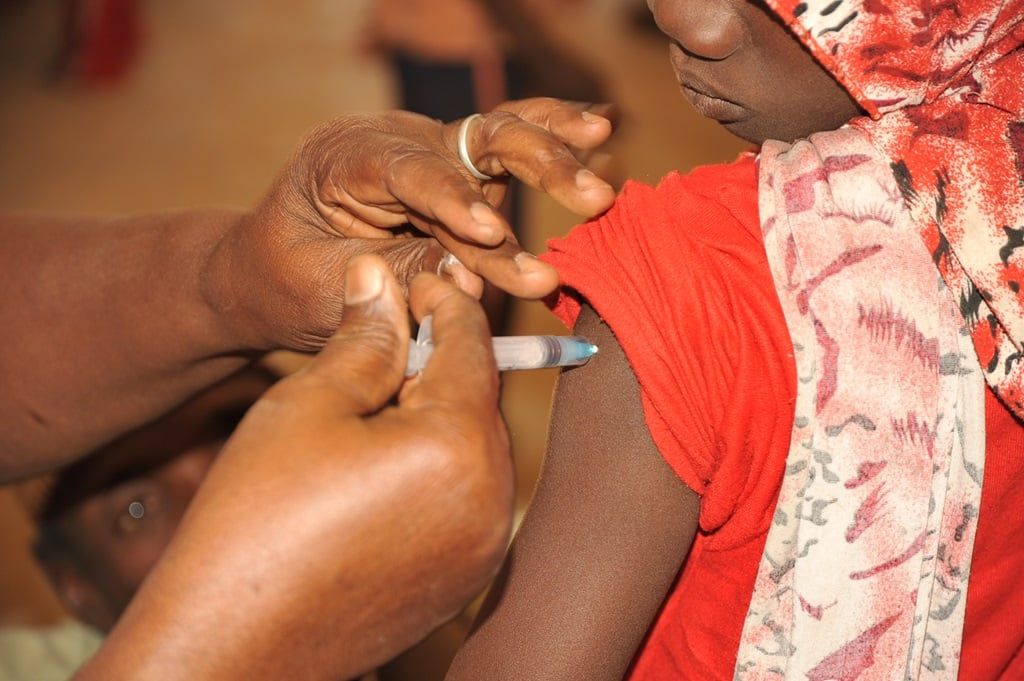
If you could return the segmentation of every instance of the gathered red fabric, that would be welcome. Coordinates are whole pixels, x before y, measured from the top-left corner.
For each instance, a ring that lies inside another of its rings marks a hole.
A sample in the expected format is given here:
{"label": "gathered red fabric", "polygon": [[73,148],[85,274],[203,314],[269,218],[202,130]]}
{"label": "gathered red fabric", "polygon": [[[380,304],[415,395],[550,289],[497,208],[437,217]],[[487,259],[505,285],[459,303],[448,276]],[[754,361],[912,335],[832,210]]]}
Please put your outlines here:
{"label": "gathered red fabric", "polygon": [[[752,158],[745,157],[734,165],[702,168],[687,176],[671,173],[657,189],[630,182],[611,212],[565,239],[552,241],[544,258],[558,268],[564,285],[580,293],[609,323],[626,331],[616,335],[639,377],[648,426],[668,462],[685,483],[702,496],[701,529],[714,534],[714,544],[742,545],[772,516],[775,500],[775,488],[790,440],[796,379],[788,333],[761,243],[756,197],[756,173]],[[575,318],[579,304],[570,296],[563,296],[554,311],[566,321]],[[782,452],[779,456],[753,455],[752,450]],[[765,408],[779,403],[790,409]]]}
{"label": "gathered red fabric", "polygon": [[[634,663],[630,679],[701,678],[731,680],[744,621],[787,459],[797,386],[791,343],[764,252],[758,216],[756,170],[752,155],[731,164],[701,168],[687,175],[670,174],[656,189],[630,182],[610,213],[551,243],[544,259],[558,268],[564,287],[553,310],[571,328],[584,300],[611,326],[638,379],[646,422],[662,455],[684,483],[702,496],[700,529],[684,567]],[[987,400],[988,461],[968,604],[960,679],[1009,679],[1022,677],[1024,630],[1019,614],[1024,608],[1024,592],[1015,585],[1024,567],[1024,552],[1015,551],[1011,542],[1024,528],[1024,460],[1015,455],[1024,445],[1024,429],[989,392]]]}

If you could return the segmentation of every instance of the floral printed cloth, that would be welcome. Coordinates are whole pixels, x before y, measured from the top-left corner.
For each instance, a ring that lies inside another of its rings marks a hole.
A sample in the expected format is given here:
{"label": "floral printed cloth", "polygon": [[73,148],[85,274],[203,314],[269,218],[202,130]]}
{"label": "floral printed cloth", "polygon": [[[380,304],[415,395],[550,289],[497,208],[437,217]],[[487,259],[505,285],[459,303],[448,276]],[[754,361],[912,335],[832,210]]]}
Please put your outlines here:
{"label": "floral printed cloth", "polygon": [[768,0],[770,6],[861,104],[870,116],[794,144],[766,143],[759,158],[759,204],[766,249],[793,342],[800,383],[791,447],[773,524],[767,540],[737,659],[736,679],[956,679],[983,470],[985,380],[1018,416],[1024,416],[1024,363],[1019,362],[1024,330],[1024,250],[1024,0]]}
{"label": "floral printed cloth", "polygon": [[834,680],[923,678],[921,672],[936,672],[935,678],[956,678],[970,564],[979,505],[984,451],[984,383],[963,318],[923,244],[891,172],[861,131],[846,127],[791,146],[771,142],[762,149],[761,164],[775,169],[760,175],[759,203],[766,249],[794,346],[798,383],[795,424],[780,495],[759,570],[737,660],[737,678]]}

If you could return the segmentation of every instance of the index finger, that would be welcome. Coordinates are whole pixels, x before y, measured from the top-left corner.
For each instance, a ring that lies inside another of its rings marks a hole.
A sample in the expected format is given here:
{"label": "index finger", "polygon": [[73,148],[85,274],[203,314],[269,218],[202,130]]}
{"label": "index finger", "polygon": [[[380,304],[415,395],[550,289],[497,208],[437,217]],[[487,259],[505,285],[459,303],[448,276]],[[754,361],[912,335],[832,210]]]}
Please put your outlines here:
{"label": "index finger", "polygon": [[457,237],[485,245],[499,245],[512,231],[504,217],[487,202],[480,188],[469,179],[461,165],[430,150],[409,150],[402,147],[401,142],[397,141],[387,156],[389,160],[387,168],[382,177],[385,187],[392,197],[410,210],[438,223]]}
{"label": "index finger", "polygon": [[483,172],[492,174],[507,171],[533,188],[548,194],[559,203],[578,214],[595,215],[608,209],[614,200],[615,192],[611,186],[585,167],[583,163],[573,155],[568,146],[548,129],[508,113],[493,113],[471,130],[475,162]]}
{"label": "index finger", "polygon": [[451,284],[434,275],[421,274],[413,281],[410,292],[410,307],[418,320],[433,314],[433,352],[420,378],[402,395],[401,404],[412,408],[443,405],[462,413],[478,414],[497,411],[499,384],[489,328],[483,309],[477,301]]}

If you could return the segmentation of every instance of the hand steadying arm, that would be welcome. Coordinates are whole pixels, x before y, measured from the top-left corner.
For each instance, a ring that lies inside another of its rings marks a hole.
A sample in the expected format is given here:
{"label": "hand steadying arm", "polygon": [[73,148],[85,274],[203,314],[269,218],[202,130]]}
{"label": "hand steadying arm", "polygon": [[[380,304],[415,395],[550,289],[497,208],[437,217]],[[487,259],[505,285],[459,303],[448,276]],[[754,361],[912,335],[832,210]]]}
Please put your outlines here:
{"label": "hand steadying arm", "polygon": [[567,371],[558,379],[549,447],[535,497],[473,632],[448,673],[448,680],[621,680],[687,554],[697,527],[700,499],[679,480],[660,455],[645,426],[638,384],[615,337],[590,308],[585,306],[575,330],[593,340],[602,350],[588,365]]}
{"label": "hand steadying arm", "polygon": [[[480,290],[478,274],[515,295],[538,298],[557,284],[555,272],[535,258],[524,258],[502,217],[485,204],[501,198],[503,182],[477,184],[466,174],[454,152],[456,127],[404,112],[374,116],[346,116],[317,129],[304,142],[259,206],[251,212],[193,211],[112,219],[0,216],[0,283],[5,293],[0,322],[8,337],[0,356],[0,483],[59,466],[154,418],[240,366],[253,354],[276,348],[317,350],[337,327],[343,307],[345,263],[360,252],[382,255],[405,286],[418,271],[435,271],[447,248],[465,263],[449,272],[465,290]],[[608,122],[554,99],[507,103],[472,128],[471,145],[477,164],[493,175],[509,171],[580,213],[593,214],[609,206],[613,190],[591,174],[579,182],[580,166],[565,146],[596,146],[611,132]],[[386,239],[390,229],[411,222],[436,239]]]}

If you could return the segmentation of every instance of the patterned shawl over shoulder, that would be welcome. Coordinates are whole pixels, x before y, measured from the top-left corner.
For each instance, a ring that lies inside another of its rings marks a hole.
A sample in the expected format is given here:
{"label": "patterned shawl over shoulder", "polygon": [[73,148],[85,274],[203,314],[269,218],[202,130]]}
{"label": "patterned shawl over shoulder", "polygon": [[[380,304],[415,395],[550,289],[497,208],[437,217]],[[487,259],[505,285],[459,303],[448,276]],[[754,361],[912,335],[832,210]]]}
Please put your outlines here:
{"label": "patterned shawl over shoulder", "polygon": [[766,142],[759,157],[759,207],[766,250],[793,343],[800,383],[790,453],[738,651],[736,678],[785,680],[956,679],[984,463],[984,381],[1019,416],[1024,416],[1024,297],[1019,289],[1024,281],[1024,0],[767,0],[769,5],[869,114],[842,128],[790,144]]}

